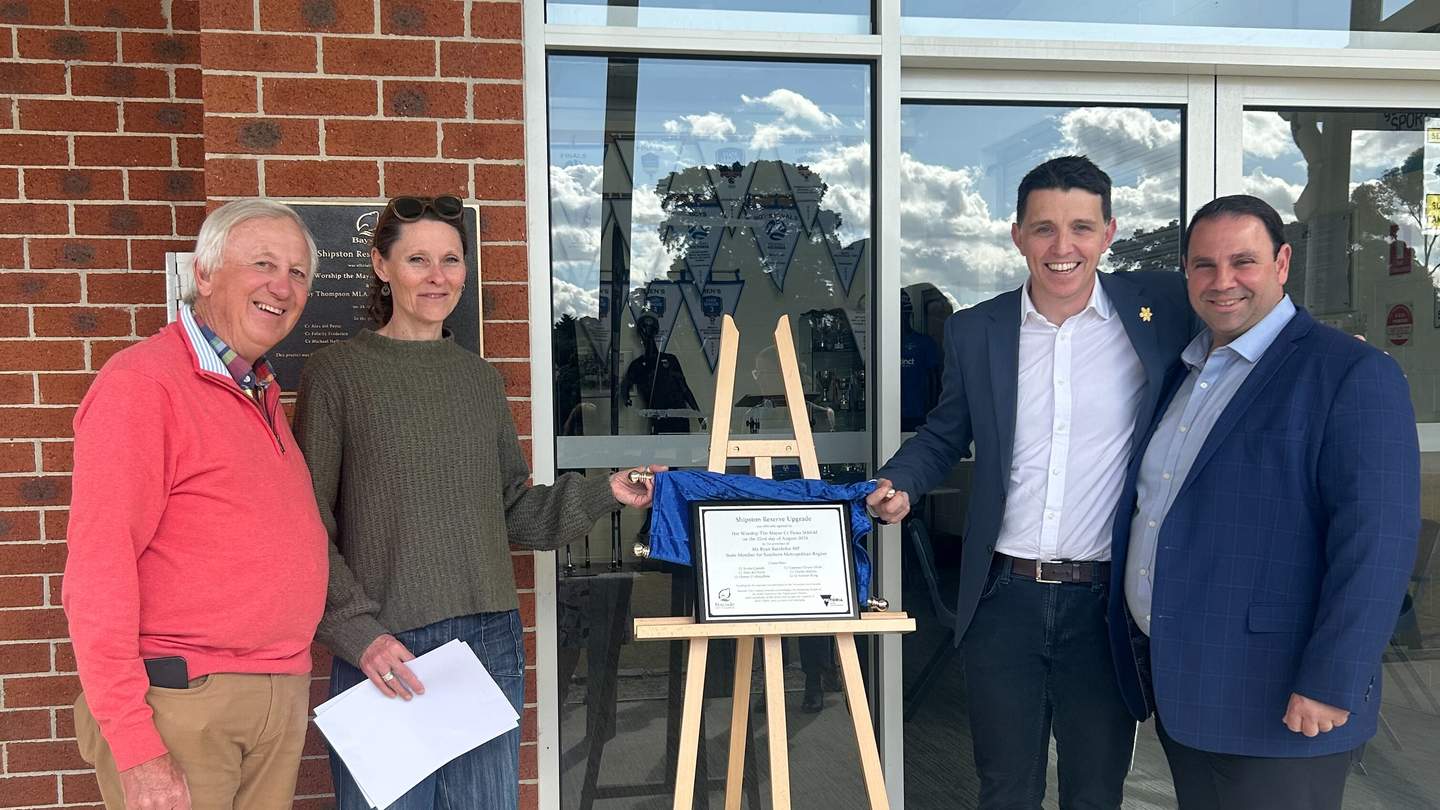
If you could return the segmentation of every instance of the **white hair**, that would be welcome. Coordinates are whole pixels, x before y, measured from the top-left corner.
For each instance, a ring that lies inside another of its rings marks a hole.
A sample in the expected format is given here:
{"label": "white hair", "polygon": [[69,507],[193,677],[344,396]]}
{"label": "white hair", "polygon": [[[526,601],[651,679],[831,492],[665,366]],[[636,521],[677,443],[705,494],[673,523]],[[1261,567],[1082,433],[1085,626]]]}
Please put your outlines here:
{"label": "white hair", "polygon": [[[313,277],[317,250],[312,234],[297,213],[288,205],[264,198],[255,198],[229,202],[209,214],[204,221],[197,236],[194,257],[194,266],[197,273],[207,277],[222,266],[225,246],[233,229],[244,222],[257,219],[285,219],[294,223],[304,236],[308,252],[307,285]],[[184,302],[193,306],[197,297],[196,285],[190,285],[184,296]]]}

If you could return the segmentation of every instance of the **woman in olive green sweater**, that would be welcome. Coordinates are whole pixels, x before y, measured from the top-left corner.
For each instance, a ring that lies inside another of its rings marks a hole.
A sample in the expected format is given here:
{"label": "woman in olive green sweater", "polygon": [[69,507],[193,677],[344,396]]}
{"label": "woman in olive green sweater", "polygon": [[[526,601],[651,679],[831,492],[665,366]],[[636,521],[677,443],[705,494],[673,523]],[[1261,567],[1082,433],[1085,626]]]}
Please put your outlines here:
{"label": "woman in olive green sweater", "polygon": [[[648,506],[650,483],[630,484],[627,470],[599,480],[568,473],[551,486],[533,486],[498,371],[445,336],[442,323],[459,302],[466,276],[461,202],[453,197],[392,199],[375,225],[371,313],[380,327],[314,353],[304,368],[297,403],[296,436],[310,466],[320,512],[331,537],[327,607],[316,637],[335,653],[330,690],[332,696],[368,678],[384,695],[408,699],[424,687],[404,663],[455,638],[467,641],[519,713],[523,710],[524,650],[509,546],[551,549],[585,534],[598,518],[625,505]],[[444,803],[454,807],[514,808],[518,802],[518,728],[454,760],[406,794],[391,808],[426,810]],[[338,810],[362,810],[369,806],[341,761],[331,753]]]}

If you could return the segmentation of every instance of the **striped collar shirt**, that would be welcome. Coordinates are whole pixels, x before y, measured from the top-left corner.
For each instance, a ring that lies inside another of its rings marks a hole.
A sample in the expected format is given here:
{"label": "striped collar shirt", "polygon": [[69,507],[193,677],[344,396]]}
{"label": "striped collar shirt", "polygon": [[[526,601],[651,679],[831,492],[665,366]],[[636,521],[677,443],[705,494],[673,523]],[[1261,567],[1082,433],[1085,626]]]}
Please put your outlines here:
{"label": "striped collar shirt", "polygon": [[204,322],[188,304],[182,304],[180,310],[180,320],[203,370],[230,376],[247,395],[258,399],[275,380],[273,370],[267,360],[262,356],[253,365],[241,357],[212,330]]}

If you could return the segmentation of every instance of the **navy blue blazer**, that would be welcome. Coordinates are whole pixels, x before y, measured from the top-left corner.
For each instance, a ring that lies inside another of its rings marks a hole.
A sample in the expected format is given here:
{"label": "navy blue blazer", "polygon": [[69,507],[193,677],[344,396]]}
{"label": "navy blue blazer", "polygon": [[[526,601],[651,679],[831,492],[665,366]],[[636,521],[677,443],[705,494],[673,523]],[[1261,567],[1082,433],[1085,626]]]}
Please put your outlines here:
{"label": "navy blue blazer", "polygon": [[[1266,351],[1211,430],[1160,529],[1155,567],[1149,658],[1155,704],[1170,736],[1199,750],[1251,756],[1310,757],[1351,750],[1375,734],[1380,698],[1380,656],[1393,630],[1414,560],[1419,529],[1419,449],[1408,385],[1396,361],[1381,351],[1320,323],[1301,309]],[[1112,651],[1125,701],[1137,718],[1144,719],[1152,709],[1140,681],[1122,584],[1131,522],[1116,520],[1109,611]],[[1292,692],[1351,711],[1348,724],[1312,739],[1289,731],[1282,721]],[[1134,514],[1136,476],[1154,425],[1131,461],[1120,514]],[[1178,363],[1165,390],[1167,404],[1187,371]]]}
{"label": "navy blue blazer", "polygon": [[[895,487],[916,499],[940,484],[958,461],[969,456],[974,443],[975,464],[967,511],[956,612],[955,638],[957,646],[968,628],[986,581],[1004,512],[1012,460],[1017,406],[1021,296],[1018,288],[953,314],[946,322],[944,342],[945,364],[940,398],[923,425],[875,475],[890,479]],[[1186,297],[1184,278],[1178,271],[1140,271],[1097,275],[1144,367],[1146,384],[1137,412],[1136,437],[1151,421],[1169,369],[1193,334],[1195,322]],[[1148,309],[1149,321],[1141,318],[1142,309]]]}

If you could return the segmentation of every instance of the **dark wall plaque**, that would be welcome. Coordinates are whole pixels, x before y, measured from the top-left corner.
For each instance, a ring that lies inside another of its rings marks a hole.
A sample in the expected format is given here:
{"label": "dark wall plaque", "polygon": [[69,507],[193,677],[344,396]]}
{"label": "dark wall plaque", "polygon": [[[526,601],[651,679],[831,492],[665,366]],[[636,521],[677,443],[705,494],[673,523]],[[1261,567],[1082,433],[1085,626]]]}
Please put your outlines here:
{"label": "dark wall plaque", "polygon": [[[295,330],[267,354],[283,391],[294,392],[298,386],[301,369],[310,353],[329,343],[347,339],[363,328],[376,328],[367,315],[369,282],[372,275],[370,249],[373,227],[385,202],[366,204],[287,201],[307,224],[315,240],[319,258],[307,304]],[[465,291],[446,325],[458,344],[479,354],[481,347],[479,300],[478,207],[466,206],[463,219],[467,271]]]}

